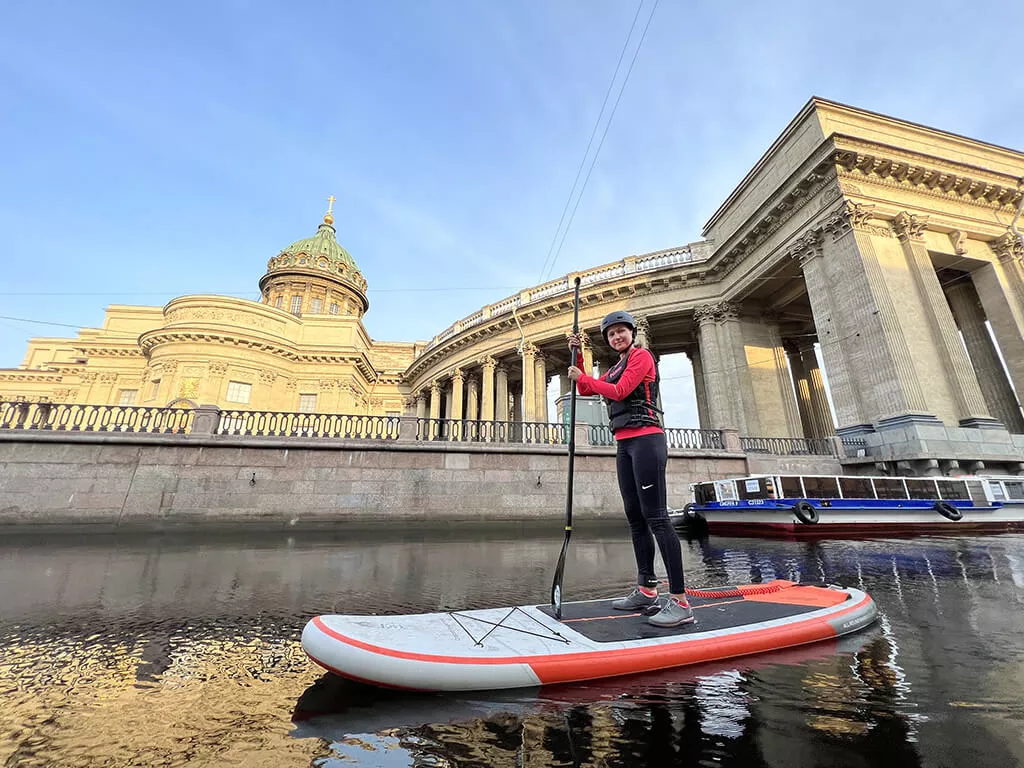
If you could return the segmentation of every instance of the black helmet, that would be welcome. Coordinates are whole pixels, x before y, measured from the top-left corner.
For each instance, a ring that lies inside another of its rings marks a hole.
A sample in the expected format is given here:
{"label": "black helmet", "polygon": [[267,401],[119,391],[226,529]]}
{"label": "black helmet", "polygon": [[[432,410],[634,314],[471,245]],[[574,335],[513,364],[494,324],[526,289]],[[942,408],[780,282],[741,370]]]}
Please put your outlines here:
{"label": "black helmet", "polygon": [[636,324],[634,318],[627,311],[616,311],[608,314],[602,321],[601,326],[601,332],[607,344],[608,339],[607,332],[608,328],[617,324],[624,324],[630,327],[633,332],[635,338]]}

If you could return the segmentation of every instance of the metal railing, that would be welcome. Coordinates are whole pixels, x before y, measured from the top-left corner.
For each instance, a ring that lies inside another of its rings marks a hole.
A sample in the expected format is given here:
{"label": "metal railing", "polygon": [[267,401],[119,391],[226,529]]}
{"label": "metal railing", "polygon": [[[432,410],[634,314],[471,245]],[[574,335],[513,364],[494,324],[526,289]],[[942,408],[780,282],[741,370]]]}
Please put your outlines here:
{"label": "metal railing", "polygon": [[257,436],[335,438],[394,440],[399,436],[400,416],[383,416],[230,410],[220,410],[219,422],[214,434]]}
{"label": "metal railing", "polygon": [[568,439],[568,431],[564,425],[559,423],[506,422],[496,421],[417,418],[416,440],[421,441],[489,442],[498,443],[543,444],[566,444]]}
{"label": "metal railing", "polygon": [[740,437],[741,448],[746,453],[751,453],[781,455],[811,455],[836,456],[835,444],[831,439],[823,438],[754,437]]}
{"label": "metal railing", "polygon": [[724,446],[721,432],[717,430],[670,428],[665,429],[669,449],[676,448],[698,450],[723,450]]}
{"label": "metal railing", "polygon": [[190,432],[195,411],[190,408],[70,404],[35,402],[18,402],[0,401],[0,430],[17,430],[181,434]]}

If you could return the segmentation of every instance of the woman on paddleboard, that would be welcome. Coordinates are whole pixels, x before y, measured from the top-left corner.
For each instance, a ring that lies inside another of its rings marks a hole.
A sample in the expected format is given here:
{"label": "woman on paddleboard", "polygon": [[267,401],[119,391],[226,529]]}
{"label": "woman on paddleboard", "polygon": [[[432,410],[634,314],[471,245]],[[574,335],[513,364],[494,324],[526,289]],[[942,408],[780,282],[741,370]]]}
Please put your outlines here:
{"label": "woman on paddleboard", "polygon": [[[576,384],[580,395],[600,394],[608,401],[612,433],[616,440],[616,468],[619,487],[631,533],[637,567],[637,586],[629,596],[611,602],[613,607],[620,610],[639,611],[661,608],[647,620],[657,627],[672,627],[695,621],[685,593],[684,574],[680,542],[668,516],[666,485],[667,444],[657,405],[659,377],[653,355],[647,350],[634,345],[636,322],[628,312],[616,310],[602,320],[601,331],[606,341],[619,355],[618,361],[600,378],[593,378],[574,365],[569,367],[568,375]],[[654,572],[655,542],[667,569],[670,594],[668,599],[659,603],[656,577]],[[581,336],[570,334],[569,345],[575,351],[581,345]]]}

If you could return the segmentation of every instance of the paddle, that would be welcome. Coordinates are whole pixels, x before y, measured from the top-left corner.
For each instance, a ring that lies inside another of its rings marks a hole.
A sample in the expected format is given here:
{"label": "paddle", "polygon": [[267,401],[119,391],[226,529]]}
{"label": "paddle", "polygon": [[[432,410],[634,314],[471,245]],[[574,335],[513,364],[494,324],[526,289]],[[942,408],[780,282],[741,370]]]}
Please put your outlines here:
{"label": "paddle", "polygon": [[[576,384],[574,380],[571,387],[568,445],[568,473],[565,524],[565,536],[556,568],[551,590],[551,602],[557,619],[561,619],[561,597],[564,568],[567,551],[572,529],[573,477],[575,446],[576,400],[577,390]],[[573,317],[572,334],[579,334],[579,302],[580,280],[578,275],[574,282]],[[579,367],[580,347],[575,347],[572,353],[572,365]]]}

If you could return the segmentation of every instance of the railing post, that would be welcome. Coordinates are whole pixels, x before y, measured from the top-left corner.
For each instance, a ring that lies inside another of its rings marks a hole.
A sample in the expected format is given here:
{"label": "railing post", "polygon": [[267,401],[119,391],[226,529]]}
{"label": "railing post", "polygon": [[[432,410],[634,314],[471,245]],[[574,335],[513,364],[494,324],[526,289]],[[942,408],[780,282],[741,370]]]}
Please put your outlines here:
{"label": "railing post", "polygon": [[221,409],[217,406],[213,404],[204,404],[198,406],[194,412],[193,420],[190,432],[192,436],[211,436],[217,434],[220,421]]}
{"label": "railing post", "polygon": [[415,442],[417,433],[418,417],[414,415],[401,415],[399,418],[399,423],[398,442]]}
{"label": "railing post", "polygon": [[581,446],[588,447],[591,445],[590,440],[590,430],[589,425],[581,423],[576,423],[574,428],[575,432],[575,442],[576,446]]}
{"label": "railing post", "polygon": [[736,428],[724,428],[720,430],[722,438],[723,449],[732,452],[743,452],[738,431]]}

